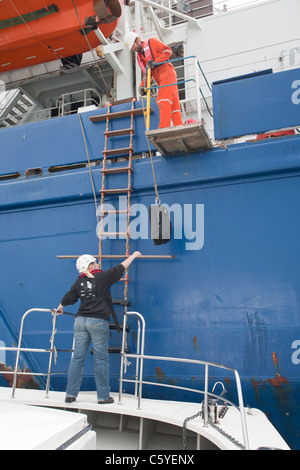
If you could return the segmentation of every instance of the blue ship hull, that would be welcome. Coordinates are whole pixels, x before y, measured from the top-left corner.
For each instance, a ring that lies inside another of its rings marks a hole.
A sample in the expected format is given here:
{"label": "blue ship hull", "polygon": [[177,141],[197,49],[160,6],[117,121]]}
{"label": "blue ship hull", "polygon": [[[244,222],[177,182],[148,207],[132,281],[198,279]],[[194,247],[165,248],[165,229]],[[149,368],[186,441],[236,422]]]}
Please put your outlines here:
{"label": "blue ship hull", "polygon": [[[237,369],[241,376],[246,404],[264,410],[291,447],[300,450],[299,431],[300,303],[300,218],[300,136],[295,136],[243,143],[192,154],[169,157],[154,157],[154,167],[161,201],[177,211],[176,217],[171,214],[174,232],[171,242],[157,247],[150,238],[130,240],[131,252],[138,250],[145,255],[174,255],[174,259],[138,259],[129,269],[129,310],[139,311],[146,320],[146,354],[190,358],[223,363]],[[0,201],[1,221],[0,229],[1,265],[0,341],[8,347],[16,343],[22,314],[32,307],[55,308],[76,277],[75,259],[62,259],[57,256],[98,254],[97,220],[89,169],[66,166],[86,162],[86,153],[79,119],[77,115],[0,131],[1,175],[20,172],[20,178],[1,181]],[[145,379],[195,388],[203,383],[203,372],[192,366],[180,369],[172,364],[150,364],[145,370]],[[132,194],[131,202],[147,208],[154,202],[153,176],[149,157],[133,160]],[[48,348],[52,316],[38,313],[26,320],[24,346]],[[102,158],[104,124],[92,124],[89,118],[100,110],[81,114],[90,158],[93,162]],[[56,349],[71,349],[73,318],[65,315],[57,318]],[[64,390],[70,354],[61,352],[53,369],[63,374],[52,377],[51,384],[54,389]],[[48,355],[28,353],[22,355],[21,367],[40,372],[47,372]],[[147,395],[168,399],[196,400],[192,394],[148,387]],[[144,135],[144,124],[142,116],[137,122],[134,144],[135,152],[140,154],[149,150]],[[125,240],[103,240],[103,254],[125,254]],[[120,359],[119,354],[111,354],[111,385],[113,390],[118,390]],[[82,389],[94,389],[92,355],[86,364]],[[128,348],[134,352],[136,347],[136,326],[133,321],[128,334]],[[8,367],[14,365],[16,353],[0,352],[0,362]],[[101,187],[100,166],[90,167],[97,194]],[[122,298],[124,283],[117,283],[112,290],[113,298]],[[111,346],[121,345],[121,336],[111,330]],[[39,167],[41,176],[25,177],[26,170]],[[121,200],[116,196],[105,199],[117,208]],[[110,268],[117,261],[104,259],[102,269]],[[223,376],[227,385],[229,399],[233,399],[230,380]],[[121,174],[114,179],[114,187],[123,186]],[[0,374],[0,385],[9,385],[8,377]],[[65,166],[62,171],[48,173],[56,166]],[[158,117],[155,109],[151,123],[155,127]],[[36,377],[36,386],[43,386],[42,379]],[[122,307],[116,311],[122,322]],[[125,146],[121,136],[117,147]],[[67,309],[76,314],[76,305]],[[128,373],[134,375],[133,367]]]}

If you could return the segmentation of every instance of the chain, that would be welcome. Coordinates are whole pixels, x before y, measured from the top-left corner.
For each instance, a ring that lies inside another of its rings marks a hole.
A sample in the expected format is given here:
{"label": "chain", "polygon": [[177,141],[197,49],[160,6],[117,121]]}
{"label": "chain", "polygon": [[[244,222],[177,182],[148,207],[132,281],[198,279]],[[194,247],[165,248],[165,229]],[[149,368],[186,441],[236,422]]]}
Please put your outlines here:
{"label": "chain", "polygon": [[[235,445],[242,450],[245,450],[245,447],[238,441],[236,439],[214,423],[213,422],[210,416],[210,407],[208,407],[209,414],[208,418],[208,422],[211,427],[216,430],[223,436],[227,438],[227,439]],[[188,422],[198,417],[198,416],[202,416],[203,418],[203,409],[194,415],[185,419],[183,423],[183,449],[187,451],[187,444],[186,427]]]}
{"label": "chain", "polygon": [[242,450],[245,450],[245,447],[233,437],[229,434],[227,433],[221,428],[212,422],[212,420],[209,415],[208,421],[211,426],[212,427],[225,437]]}
{"label": "chain", "polygon": [[202,410],[196,414],[192,416],[185,419],[183,423],[183,449],[186,450],[187,448],[186,430],[187,422],[196,418],[202,415]]}

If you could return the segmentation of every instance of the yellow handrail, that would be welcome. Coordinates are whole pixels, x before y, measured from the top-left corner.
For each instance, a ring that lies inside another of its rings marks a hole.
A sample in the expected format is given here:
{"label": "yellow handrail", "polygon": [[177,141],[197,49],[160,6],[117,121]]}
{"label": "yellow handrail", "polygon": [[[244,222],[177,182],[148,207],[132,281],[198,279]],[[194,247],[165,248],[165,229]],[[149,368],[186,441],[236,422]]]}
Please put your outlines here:
{"label": "yellow handrail", "polygon": [[146,95],[147,99],[146,114],[146,130],[149,130],[150,128],[150,109],[151,87],[151,71],[150,66],[147,70],[147,80]]}

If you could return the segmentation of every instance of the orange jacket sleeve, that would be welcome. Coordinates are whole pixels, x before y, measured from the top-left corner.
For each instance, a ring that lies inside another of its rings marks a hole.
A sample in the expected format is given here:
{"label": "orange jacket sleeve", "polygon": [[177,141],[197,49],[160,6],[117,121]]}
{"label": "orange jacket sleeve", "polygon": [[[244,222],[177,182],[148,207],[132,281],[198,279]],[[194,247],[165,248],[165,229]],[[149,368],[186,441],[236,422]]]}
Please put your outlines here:
{"label": "orange jacket sleeve", "polygon": [[172,52],[171,48],[156,38],[151,38],[149,41],[151,51],[153,56],[156,63],[159,63],[164,62],[169,60],[172,54]]}
{"label": "orange jacket sleeve", "polygon": [[[171,48],[156,38],[151,38],[149,41],[151,51],[155,62],[157,63],[161,63],[165,62],[169,60],[172,54],[172,52]],[[146,85],[146,78],[144,74],[140,85],[141,86],[145,87]],[[147,61],[145,60],[144,59],[145,66]]]}

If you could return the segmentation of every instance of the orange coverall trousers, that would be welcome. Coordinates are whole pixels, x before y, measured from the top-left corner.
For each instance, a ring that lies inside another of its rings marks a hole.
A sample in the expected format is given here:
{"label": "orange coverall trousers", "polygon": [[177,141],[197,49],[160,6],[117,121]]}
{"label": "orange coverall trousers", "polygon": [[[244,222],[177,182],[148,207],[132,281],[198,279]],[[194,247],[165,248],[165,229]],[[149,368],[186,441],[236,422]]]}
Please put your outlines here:
{"label": "orange coverall trousers", "polygon": [[182,123],[178,89],[177,85],[171,85],[159,89],[157,97],[157,103],[159,108],[160,118],[159,128],[169,127],[171,124],[171,119],[174,126],[181,125]]}

